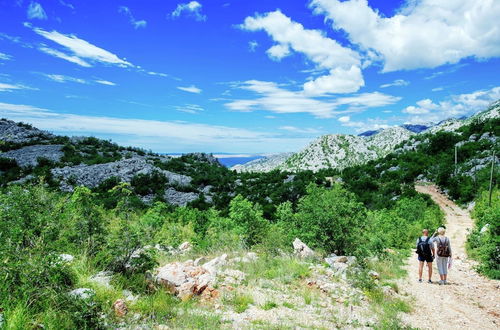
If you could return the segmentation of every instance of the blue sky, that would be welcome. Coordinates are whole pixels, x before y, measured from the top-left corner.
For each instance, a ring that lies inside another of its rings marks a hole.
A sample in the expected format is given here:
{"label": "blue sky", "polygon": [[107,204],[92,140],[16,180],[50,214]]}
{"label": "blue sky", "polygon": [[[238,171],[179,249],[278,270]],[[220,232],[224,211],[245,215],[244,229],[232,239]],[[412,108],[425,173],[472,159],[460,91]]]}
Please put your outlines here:
{"label": "blue sky", "polygon": [[0,0],[0,117],[27,122],[56,133],[68,135],[91,135],[160,152],[266,153],[298,150],[319,135],[337,133],[357,134],[363,131],[408,123],[425,123],[472,114],[500,97],[500,22],[500,2],[492,0],[419,0],[395,1],[335,0],[291,1],[171,0],[117,1],[37,0]]}

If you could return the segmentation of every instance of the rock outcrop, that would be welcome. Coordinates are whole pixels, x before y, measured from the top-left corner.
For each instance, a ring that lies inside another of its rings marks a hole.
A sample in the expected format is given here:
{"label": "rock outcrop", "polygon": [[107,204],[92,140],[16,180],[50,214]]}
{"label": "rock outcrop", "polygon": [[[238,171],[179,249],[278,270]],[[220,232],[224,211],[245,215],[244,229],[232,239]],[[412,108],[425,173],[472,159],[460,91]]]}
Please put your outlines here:
{"label": "rock outcrop", "polygon": [[11,143],[22,144],[31,143],[35,143],[44,142],[49,140],[54,137],[54,135],[22,123],[17,123],[13,121],[4,119],[0,119],[0,140]]}
{"label": "rock outcrop", "polygon": [[113,177],[117,177],[123,182],[130,182],[133,177],[139,174],[150,174],[155,170],[165,175],[170,183],[182,186],[189,185],[191,181],[190,177],[159,169],[142,157],[134,157],[136,158],[124,159],[108,163],[92,165],[85,165],[69,166],[61,168],[55,168],[51,170],[52,175],[57,179],[61,180],[60,188],[64,191],[72,191],[74,186],[84,186],[92,188],[96,187],[105,180]]}
{"label": "rock outcrop", "polygon": [[53,162],[59,162],[64,155],[62,151],[62,145],[32,145],[2,153],[0,153],[0,158],[7,158],[15,160],[19,167],[38,166],[38,158],[44,158],[49,160]]}

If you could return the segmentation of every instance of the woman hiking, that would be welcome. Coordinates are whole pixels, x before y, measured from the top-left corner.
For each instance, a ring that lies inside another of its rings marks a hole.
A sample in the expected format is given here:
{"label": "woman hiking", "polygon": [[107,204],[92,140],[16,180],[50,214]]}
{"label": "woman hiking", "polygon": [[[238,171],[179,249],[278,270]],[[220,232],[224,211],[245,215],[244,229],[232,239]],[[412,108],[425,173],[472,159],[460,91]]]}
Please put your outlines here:
{"label": "woman hiking", "polygon": [[451,261],[452,253],[450,239],[445,235],[446,231],[443,227],[437,229],[438,235],[434,240],[436,245],[437,255],[436,262],[440,276],[439,285],[447,285],[447,280],[448,266]]}

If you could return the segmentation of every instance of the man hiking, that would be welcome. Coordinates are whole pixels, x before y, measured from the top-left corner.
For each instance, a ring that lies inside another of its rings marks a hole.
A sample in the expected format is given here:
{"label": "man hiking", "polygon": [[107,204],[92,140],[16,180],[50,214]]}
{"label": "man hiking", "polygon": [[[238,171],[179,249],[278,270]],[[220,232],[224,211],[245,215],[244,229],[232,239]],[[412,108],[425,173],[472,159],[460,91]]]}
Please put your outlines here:
{"label": "man hiking", "polygon": [[422,236],[418,238],[417,243],[417,248],[416,253],[418,254],[419,268],[419,282],[422,282],[422,276],[424,264],[425,261],[427,263],[428,273],[428,283],[432,283],[432,263],[434,259],[435,255],[435,250],[432,237],[429,237],[429,233],[428,229],[423,229]]}

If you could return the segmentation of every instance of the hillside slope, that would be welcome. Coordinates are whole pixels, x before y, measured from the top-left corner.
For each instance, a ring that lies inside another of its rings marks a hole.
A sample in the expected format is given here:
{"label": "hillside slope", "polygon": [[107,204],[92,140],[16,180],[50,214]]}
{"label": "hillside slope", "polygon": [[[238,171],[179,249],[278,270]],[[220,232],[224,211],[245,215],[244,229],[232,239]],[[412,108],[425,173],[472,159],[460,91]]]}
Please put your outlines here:
{"label": "hillside slope", "polygon": [[295,154],[291,157],[283,164],[278,167],[281,170],[297,171],[304,170],[311,170],[315,171],[327,168],[342,169],[347,167],[366,163],[367,162],[384,156],[392,151],[394,147],[414,134],[413,132],[401,127],[393,127],[384,130],[374,135],[367,137],[337,134],[323,136],[313,142],[301,151]]}

